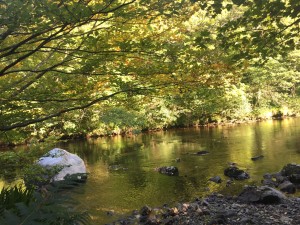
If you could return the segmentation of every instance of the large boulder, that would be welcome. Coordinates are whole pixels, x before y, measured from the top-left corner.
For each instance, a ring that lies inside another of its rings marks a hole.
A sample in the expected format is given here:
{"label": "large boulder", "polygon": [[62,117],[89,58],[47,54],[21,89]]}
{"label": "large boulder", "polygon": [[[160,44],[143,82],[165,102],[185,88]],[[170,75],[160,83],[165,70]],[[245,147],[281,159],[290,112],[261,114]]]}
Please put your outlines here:
{"label": "large boulder", "polygon": [[78,156],[67,151],[59,148],[54,148],[47,153],[42,157],[39,159],[37,163],[41,166],[48,169],[55,168],[59,168],[57,169],[58,171],[56,175],[55,175],[51,178],[51,182],[58,181],[62,181],[68,179],[70,179],[78,181],[84,181],[86,178],[86,173],[87,173],[85,164],[83,160]]}
{"label": "large boulder", "polygon": [[238,199],[243,202],[250,203],[254,203],[273,204],[278,204],[282,202],[282,201],[286,199],[285,195],[281,192],[273,188],[266,186],[262,186],[258,187],[254,186],[246,186],[240,194],[239,193]]}
{"label": "large boulder", "polygon": [[224,175],[237,180],[241,180],[248,179],[250,178],[249,174],[244,171],[240,169],[235,166],[231,166],[227,168],[224,171]]}

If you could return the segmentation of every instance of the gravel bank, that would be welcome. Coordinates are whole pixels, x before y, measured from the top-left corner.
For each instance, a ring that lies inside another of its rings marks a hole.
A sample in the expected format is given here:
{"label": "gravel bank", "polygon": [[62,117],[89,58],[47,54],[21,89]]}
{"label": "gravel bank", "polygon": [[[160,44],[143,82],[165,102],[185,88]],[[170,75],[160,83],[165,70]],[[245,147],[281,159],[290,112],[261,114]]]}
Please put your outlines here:
{"label": "gravel bank", "polygon": [[300,225],[300,198],[293,197],[284,199],[280,204],[245,203],[240,201],[237,197],[226,197],[220,194],[214,194],[202,199],[196,199],[195,201],[187,203],[179,203],[173,207],[164,206],[159,208],[152,208],[145,206],[138,211],[133,212],[131,216],[120,219],[110,225],[118,225],[141,224],[150,225],[161,224],[170,225],[174,224],[187,225],[201,225],[226,224],[230,225],[245,224],[257,224],[261,225],[265,224],[276,225],[281,225],[285,224],[292,225]]}

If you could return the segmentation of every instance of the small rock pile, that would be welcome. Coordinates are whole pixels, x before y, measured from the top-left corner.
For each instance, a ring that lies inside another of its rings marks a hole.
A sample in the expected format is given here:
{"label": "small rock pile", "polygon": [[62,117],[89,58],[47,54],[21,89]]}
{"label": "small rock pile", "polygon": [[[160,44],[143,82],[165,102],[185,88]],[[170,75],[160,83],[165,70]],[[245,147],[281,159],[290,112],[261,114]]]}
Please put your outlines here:
{"label": "small rock pile", "polygon": [[264,179],[262,180],[262,184],[265,185],[272,187],[276,187],[277,188],[283,192],[290,194],[291,194],[295,193],[297,188],[300,188],[300,165],[298,164],[286,164],[280,172],[269,174],[271,173],[268,173],[264,175]]}

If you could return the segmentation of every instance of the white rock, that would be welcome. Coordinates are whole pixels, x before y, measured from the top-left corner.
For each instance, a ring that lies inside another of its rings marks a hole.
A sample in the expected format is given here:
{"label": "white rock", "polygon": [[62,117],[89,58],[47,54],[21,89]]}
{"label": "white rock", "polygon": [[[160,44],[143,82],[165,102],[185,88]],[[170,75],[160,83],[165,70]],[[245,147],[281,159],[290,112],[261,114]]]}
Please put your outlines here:
{"label": "white rock", "polygon": [[[86,173],[86,167],[83,160],[78,156],[67,151],[59,148],[55,148],[51,150],[45,155],[38,160],[38,164],[44,167],[49,168],[50,168],[54,166],[62,166],[63,168],[58,174],[53,177],[52,181],[59,181],[64,180],[65,176],[68,175],[79,174]],[[80,176],[79,179],[81,179]]]}

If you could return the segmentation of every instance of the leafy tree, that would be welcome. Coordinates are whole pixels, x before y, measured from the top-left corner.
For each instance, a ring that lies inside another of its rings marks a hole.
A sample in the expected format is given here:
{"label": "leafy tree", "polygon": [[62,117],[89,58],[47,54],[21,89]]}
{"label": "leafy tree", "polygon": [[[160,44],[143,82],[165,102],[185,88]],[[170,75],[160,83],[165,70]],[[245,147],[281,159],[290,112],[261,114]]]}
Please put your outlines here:
{"label": "leafy tree", "polygon": [[261,108],[268,108],[276,110],[279,110],[284,107],[294,108],[294,104],[291,104],[292,100],[300,97],[296,92],[299,86],[300,82],[300,74],[295,63],[299,57],[298,51],[291,53],[287,58],[269,58],[265,65],[260,67],[255,66],[255,60],[245,73],[242,81],[248,86],[247,91],[249,95],[249,99],[252,104],[254,110]]}
{"label": "leafy tree", "polygon": [[[149,0],[121,1],[117,0],[103,1],[86,0],[76,2],[68,0],[54,1],[43,0],[39,1],[29,0],[4,1],[0,3],[0,54],[0,128],[2,139],[23,141],[29,134],[41,140],[48,136],[81,136],[87,134],[109,133],[108,129],[117,129],[121,132],[132,129],[159,128],[176,125],[178,119],[186,116],[196,121],[200,118],[214,116],[238,118],[249,113],[249,106],[258,107],[254,100],[260,83],[270,87],[269,91],[278,94],[276,101],[265,98],[260,99],[260,105],[270,106],[283,104],[282,95],[289,104],[295,104],[299,89],[295,73],[293,68],[299,66],[297,60],[284,60],[290,50],[297,48],[298,42],[299,2],[291,0],[287,1],[279,0],[268,2],[253,0],[174,1],[168,0],[157,3]],[[283,73],[277,73],[278,63],[285,64]],[[280,85],[275,82],[280,76],[284,76]],[[272,75],[267,72],[270,68],[274,69]]]}
{"label": "leafy tree", "polygon": [[59,1],[51,1],[45,0],[37,2],[32,0],[23,5],[23,1],[2,1],[0,10],[2,15],[0,23],[1,37],[0,59],[1,67],[0,75],[1,101],[1,123],[0,130],[4,131],[25,126],[50,119],[71,111],[84,109],[121,93],[128,92],[134,93],[147,88],[137,83],[124,82],[123,76],[134,72],[135,67],[129,70],[127,65],[133,60],[140,60],[145,66],[145,59],[156,54],[147,49],[147,38],[141,38],[144,29],[148,30],[149,22],[158,17],[162,19],[169,16],[182,5],[181,1],[166,1],[156,4],[146,0],[136,1],[80,1],[76,2],[67,0]]}
{"label": "leafy tree", "polygon": [[199,1],[199,3],[203,9],[207,11],[210,16],[215,17],[224,15],[224,11],[228,11],[228,13],[232,15],[218,28],[218,39],[225,51],[231,51],[235,52],[232,57],[233,60],[243,59],[258,58],[266,59],[266,57],[275,57],[279,54],[286,55],[290,50],[294,50],[299,44],[300,2],[295,0],[276,0],[272,1],[254,0],[235,0],[229,1],[215,0],[213,1]]}

